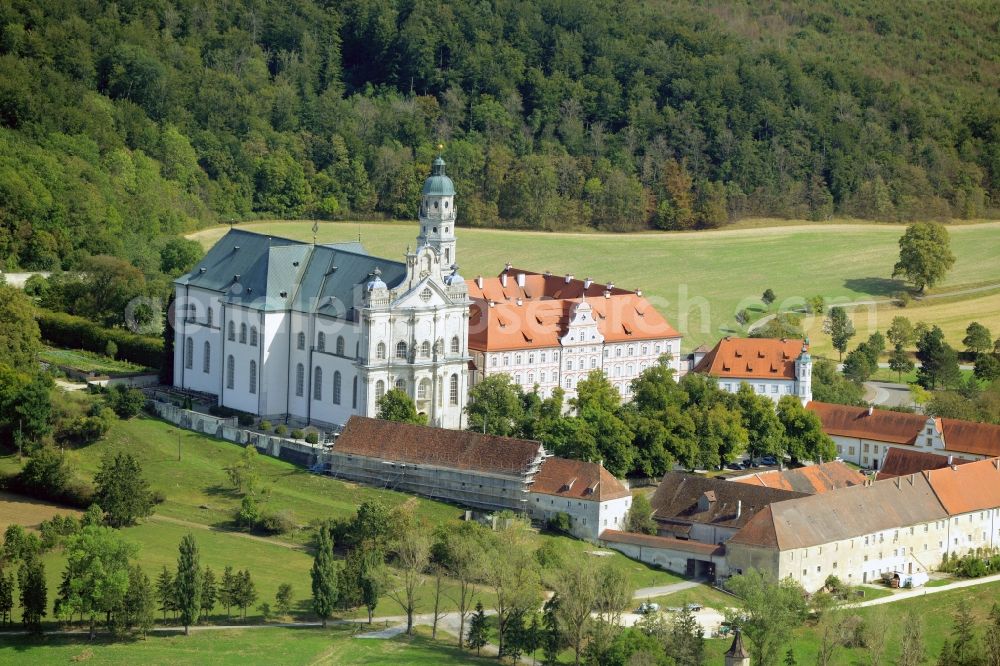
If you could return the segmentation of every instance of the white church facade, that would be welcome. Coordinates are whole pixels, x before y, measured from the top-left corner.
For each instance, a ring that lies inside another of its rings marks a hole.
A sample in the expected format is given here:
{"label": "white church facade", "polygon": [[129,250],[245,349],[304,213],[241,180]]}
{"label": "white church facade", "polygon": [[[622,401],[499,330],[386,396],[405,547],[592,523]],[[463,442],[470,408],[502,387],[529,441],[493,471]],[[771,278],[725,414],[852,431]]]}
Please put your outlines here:
{"label": "white church facade", "polygon": [[220,405],[273,420],[341,427],[351,415],[375,416],[379,398],[394,387],[406,391],[432,426],[463,428],[470,358],[467,346],[470,302],[465,280],[457,274],[454,187],[441,158],[437,158],[422,190],[416,250],[407,252],[403,263],[368,255],[360,243],[312,244],[231,229],[190,273],[175,281],[175,323],[174,386],[216,396]]}

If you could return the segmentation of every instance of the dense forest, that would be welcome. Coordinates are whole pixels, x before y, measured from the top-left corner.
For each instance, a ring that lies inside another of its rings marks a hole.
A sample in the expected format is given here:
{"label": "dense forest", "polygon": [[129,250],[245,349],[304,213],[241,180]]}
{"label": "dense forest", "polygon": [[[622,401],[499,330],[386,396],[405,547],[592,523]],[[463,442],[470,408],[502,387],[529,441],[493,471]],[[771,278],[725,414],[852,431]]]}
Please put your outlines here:
{"label": "dense forest", "polygon": [[318,0],[202,2],[187,0],[11,0],[0,5],[0,268],[77,268],[92,254],[124,257],[149,276],[161,270],[163,244],[178,232],[213,222],[254,217],[413,217],[421,183],[439,143],[461,194],[460,223],[547,230],[589,227],[613,230],[710,228],[744,216],[765,215],[825,219],[839,214],[876,219],[975,217],[994,213],[1000,200],[999,16],[992,3],[893,3],[885,0],[628,2],[560,0]]}

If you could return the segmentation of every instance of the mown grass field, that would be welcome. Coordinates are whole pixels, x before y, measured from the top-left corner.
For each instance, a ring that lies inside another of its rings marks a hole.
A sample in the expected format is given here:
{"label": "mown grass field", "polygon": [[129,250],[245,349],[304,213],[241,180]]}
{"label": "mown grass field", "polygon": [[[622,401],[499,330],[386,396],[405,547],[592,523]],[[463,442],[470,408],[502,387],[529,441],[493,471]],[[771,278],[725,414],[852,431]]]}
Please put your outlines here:
{"label": "mown grass field", "polygon": [[[231,520],[242,498],[231,489],[225,468],[238,460],[244,449],[234,444],[180,429],[157,419],[141,416],[129,421],[117,421],[105,440],[69,453],[71,465],[81,477],[92,478],[105,454],[127,450],[137,457],[153,490],[162,492],[166,500],[156,507],[156,514],[137,526],[125,529],[124,536],[140,546],[139,561],[152,579],[165,564],[171,571],[176,568],[177,547],[184,534],[193,532],[201,551],[202,562],[220,575],[225,566],[250,569],[259,591],[259,602],[272,601],[280,583],[292,584],[296,603],[293,613],[299,618],[310,618],[310,567],[313,561],[307,546],[313,532],[307,525],[317,519],[352,516],[362,501],[377,497],[392,507],[405,503],[432,528],[441,523],[458,520],[463,511],[455,506],[315,475],[288,463],[259,455],[260,476],[271,494],[264,507],[267,511],[289,511],[302,528],[293,534],[265,538],[234,531]],[[672,584],[681,578],[628,559],[615,551],[600,560],[624,569],[634,588]],[[574,539],[541,534],[536,537],[537,546],[549,542],[564,560],[584,557],[596,547]],[[45,555],[51,603],[66,561],[58,550]],[[13,474],[21,467],[15,455],[0,456],[0,473]],[[376,615],[399,615],[399,605],[384,596],[376,610]],[[429,580],[420,590],[419,612],[430,611],[431,585]],[[486,606],[493,599],[489,589],[478,592]],[[256,608],[251,608],[247,618],[262,619]],[[217,609],[215,620],[224,618],[224,609]],[[36,524],[43,518],[22,514]],[[177,460],[178,437],[181,445],[181,461]],[[444,592],[451,593],[454,585],[449,581]],[[349,615],[361,618],[363,611]]]}
{"label": "mown grass field", "polygon": [[374,665],[443,666],[454,664],[496,663],[495,659],[479,658],[467,651],[462,651],[441,639],[433,641],[422,631],[410,638],[402,636],[387,640],[354,639],[349,628],[333,627],[328,629],[267,627],[262,629],[242,629],[196,632],[189,636],[175,635],[152,635],[144,640],[114,643],[101,640],[90,641],[85,637],[5,637],[0,643],[0,663],[25,665],[81,662],[105,665],[158,665],[211,664],[244,666],[250,664]]}
{"label": "mown grass field", "polygon": [[[898,240],[906,227],[892,224],[826,223],[772,225],[766,221],[722,230],[703,232],[625,234],[551,233],[462,228],[458,230],[458,262],[465,278],[499,273],[507,261],[520,268],[593,278],[597,282],[611,281],[625,288],[640,288],[684,336],[684,349],[716,341],[721,335],[738,332],[733,315],[742,308],[759,303],[759,295],[768,287],[778,295],[776,305],[799,307],[804,299],[818,294],[832,300],[883,300],[904,289],[903,283],[890,278],[898,253]],[[949,226],[953,251],[958,260],[938,290],[957,290],[964,286],[1000,283],[1000,221]],[[915,303],[901,312],[911,318],[940,324],[953,344],[958,345],[967,322],[975,318],[1000,333],[1000,294],[973,298],[959,297],[953,302]],[[322,242],[357,240],[359,233],[368,252],[401,261],[405,248],[414,244],[418,226],[415,220],[379,223],[320,222],[318,240]],[[307,241],[312,239],[312,221],[274,221],[242,224],[239,228]],[[808,331],[818,353],[829,352],[829,342],[817,320],[808,323]],[[191,235],[208,248],[229,229],[222,225]],[[897,309],[892,308],[879,315],[879,325],[891,320]]]}
{"label": "mown grass field", "polygon": [[68,509],[52,503],[11,493],[4,491],[0,491],[0,535],[11,524],[18,524],[30,528],[37,528],[40,523],[51,518],[57,514],[67,514],[80,515],[79,511]]}

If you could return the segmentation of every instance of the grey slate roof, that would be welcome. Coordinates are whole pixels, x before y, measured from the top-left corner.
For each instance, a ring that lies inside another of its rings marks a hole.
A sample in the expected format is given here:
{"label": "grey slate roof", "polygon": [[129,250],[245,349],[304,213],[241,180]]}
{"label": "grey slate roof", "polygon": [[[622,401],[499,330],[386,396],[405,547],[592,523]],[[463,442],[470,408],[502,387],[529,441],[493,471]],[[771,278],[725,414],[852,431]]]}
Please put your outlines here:
{"label": "grey slate roof", "polygon": [[191,272],[175,280],[175,284],[192,286],[225,293],[224,300],[247,307],[270,311],[290,309],[344,317],[355,307],[356,287],[365,283],[377,266],[382,272],[382,279],[391,287],[401,282],[407,273],[403,263],[370,256],[359,242],[318,245],[231,228],[211,249]]}
{"label": "grey slate roof", "polygon": [[851,487],[771,504],[766,511],[759,514],[733,537],[729,543],[787,550],[815,546],[897,528],[945,519],[949,516],[922,473]]}

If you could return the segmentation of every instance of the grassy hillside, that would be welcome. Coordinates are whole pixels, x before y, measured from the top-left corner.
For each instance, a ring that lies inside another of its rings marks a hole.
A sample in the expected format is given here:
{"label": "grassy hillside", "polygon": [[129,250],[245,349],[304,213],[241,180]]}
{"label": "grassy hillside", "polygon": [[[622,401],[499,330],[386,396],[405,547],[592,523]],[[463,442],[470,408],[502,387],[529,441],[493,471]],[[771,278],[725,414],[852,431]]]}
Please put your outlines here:
{"label": "grassy hillside", "polygon": [[[764,289],[774,289],[778,304],[801,305],[804,299],[814,295],[847,300],[883,300],[903,289],[903,283],[890,279],[903,229],[900,225],[841,224],[801,225],[668,234],[556,234],[460,228],[457,255],[463,276],[496,275],[507,261],[525,269],[594,278],[598,282],[610,281],[627,288],[640,288],[685,337],[684,346],[687,350],[735,330],[734,314],[741,308],[758,303]],[[949,227],[956,264],[936,293],[1000,283],[1000,222]],[[961,332],[973,318],[1000,332],[1000,296],[987,292],[915,303],[904,311],[892,306],[877,310],[877,325],[884,327],[897,314],[942,325],[951,343],[960,348]],[[416,222],[376,224],[321,223],[318,238],[320,242],[357,239],[359,231],[365,247],[374,254],[400,260],[406,246],[415,242]],[[240,225],[248,230],[311,241],[312,222],[272,222]],[[804,322],[819,353],[830,352],[829,341],[818,320]],[[228,227],[218,226],[193,235],[207,248],[223,235]],[[859,313],[858,335],[870,329]]]}
{"label": "grassy hillside", "polygon": [[[852,611],[867,621],[873,621],[886,630],[886,648],[882,663],[896,663],[900,650],[900,632],[907,613],[914,612],[923,620],[923,636],[927,652],[926,663],[935,664],[945,639],[950,639],[953,626],[953,616],[959,601],[964,600],[968,603],[976,619],[977,633],[981,637],[984,632],[992,605],[1000,600],[1000,582],[980,585]],[[814,622],[793,632],[790,644],[798,664],[816,664],[819,640]],[[842,648],[837,651],[830,662],[831,666],[846,666],[861,663],[870,663],[864,648]],[[727,641],[711,641],[707,644],[706,663],[722,663],[722,656],[729,646]]]}
{"label": "grassy hillside", "polygon": [[[72,466],[82,477],[91,478],[104,454],[127,450],[138,458],[152,489],[167,497],[153,516],[137,526],[125,529],[123,535],[140,546],[139,561],[152,579],[163,565],[175,569],[178,543],[184,534],[193,532],[201,550],[202,562],[220,573],[226,565],[251,569],[262,601],[272,602],[279,585],[288,582],[294,587],[295,615],[310,618],[310,567],[313,559],[307,547],[313,530],[306,528],[311,521],[353,515],[358,505],[369,498],[378,498],[391,507],[406,503],[431,526],[460,519],[461,508],[388,490],[380,490],[311,474],[289,463],[260,455],[261,480],[271,491],[264,508],[269,511],[289,511],[302,529],[290,534],[272,538],[256,537],[233,530],[232,519],[241,499],[232,489],[224,468],[238,461],[242,447],[178,428],[157,419],[141,417],[116,423],[105,440],[69,453]],[[610,562],[624,570],[634,588],[671,584],[680,580],[676,575],[656,570],[611,551],[601,562]],[[0,519],[34,525],[53,511],[48,505],[4,504],[0,496]],[[536,545],[551,542],[564,557],[580,557],[595,547],[571,538],[538,535]],[[51,603],[65,562],[61,552],[49,552],[45,557]],[[0,472],[11,474],[20,468],[16,455],[0,456]],[[385,596],[376,610],[376,615],[398,615],[399,606]],[[430,583],[421,588],[420,612],[429,608]],[[487,589],[480,594],[486,604],[492,597]],[[178,436],[181,444],[181,461],[177,460]],[[218,609],[216,619],[224,618],[224,609]],[[260,619],[255,608],[247,616]],[[453,586],[449,581],[445,590],[450,592]]]}

